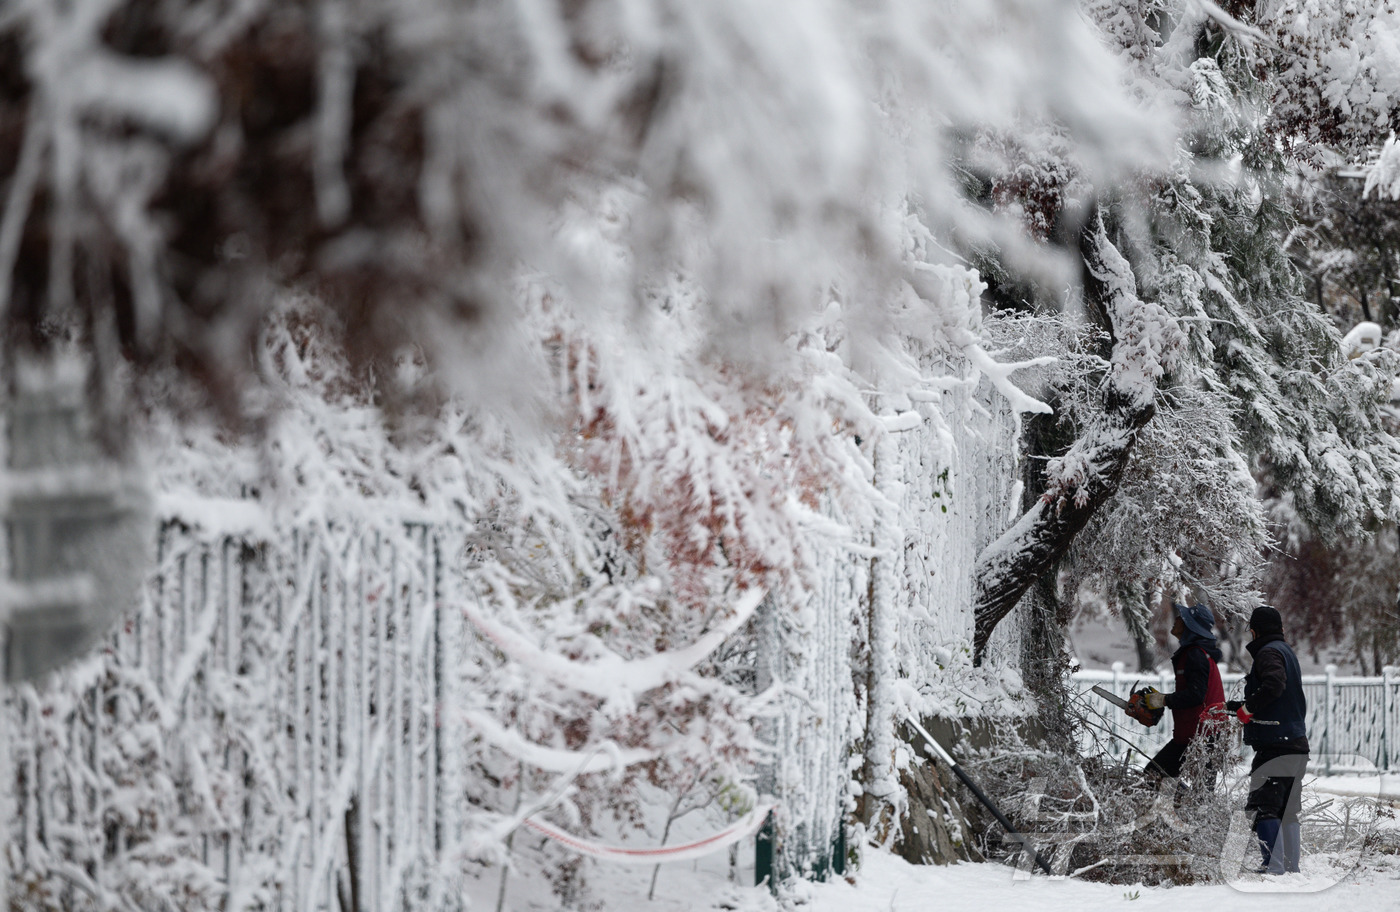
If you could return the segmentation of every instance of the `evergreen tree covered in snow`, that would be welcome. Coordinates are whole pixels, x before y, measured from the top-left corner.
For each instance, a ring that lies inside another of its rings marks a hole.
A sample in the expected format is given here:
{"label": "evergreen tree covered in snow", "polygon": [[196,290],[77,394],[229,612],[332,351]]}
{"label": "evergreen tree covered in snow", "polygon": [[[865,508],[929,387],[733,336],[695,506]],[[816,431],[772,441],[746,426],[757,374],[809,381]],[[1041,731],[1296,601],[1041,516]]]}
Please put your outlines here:
{"label": "evergreen tree covered in snow", "polygon": [[1295,180],[1294,198],[1299,223],[1286,239],[1285,248],[1307,276],[1307,293],[1345,329],[1363,322],[1376,322],[1387,335],[1400,326],[1400,313],[1394,301],[1400,284],[1400,203],[1386,194],[1367,190],[1361,169],[1350,163]]}
{"label": "evergreen tree covered in snow", "polygon": [[[1057,518],[1093,503],[1095,521],[1074,552],[1074,584],[1093,579],[1100,594],[1139,617],[1150,593],[1187,584],[1228,613],[1245,611],[1258,597],[1256,586],[1266,538],[1263,517],[1246,473],[1250,469],[1323,536],[1355,535],[1400,509],[1400,459],[1381,415],[1397,365],[1385,354],[1358,363],[1341,358],[1338,333],[1304,291],[1279,242],[1293,225],[1284,185],[1301,144],[1355,136],[1359,130],[1328,107],[1329,129],[1296,136],[1299,100],[1269,77],[1297,54],[1263,39],[1255,25],[1203,8],[1176,8],[1163,3],[1091,3],[1090,12],[1131,69],[1138,90],[1175,101],[1186,128],[1173,166],[1110,190],[1078,177],[1072,157],[1028,183],[1020,170],[992,174],[993,188],[1007,188],[1027,213],[1030,189],[1052,187],[1060,197],[1052,219],[1062,241],[1087,210],[1107,213],[1078,232],[1085,237],[1085,313],[1110,335],[1094,396],[1072,390],[1083,378],[1062,380],[1076,441],[1051,453],[1038,501],[1021,525],[1054,507]],[[1009,578],[1024,592],[1034,578],[1056,565],[1076,530],[1029,522],[1030,537],[1002,543],[983,559],[980,616],[993,625],[1004,612]],[[1140,394],[1156,408],[1156,444],[1142,445],[1152,433],[1114,429],[1114,387],[1135,343],[1112,293],[1096,292],[1111,275],[1120,275],[1118,301],[1130,294],[1145,303],[1158,348]],[[1092,458],[1115,433],[1126,443],[1105,462]],[[1157,519],[1147,534],[1124,534],[1145,515]],[[1260,10],[1258,21],[1281,29],[1281,11]],[[1034,552],[1054,546],[1051,560],[1033,561]],[[1123,485],[1128,489],[1112,500],[1098,492]],[[1314,25],[1325,32],[1337,23],[1325,18]],[[1040,307],[1059,303],[1041,291]]]}

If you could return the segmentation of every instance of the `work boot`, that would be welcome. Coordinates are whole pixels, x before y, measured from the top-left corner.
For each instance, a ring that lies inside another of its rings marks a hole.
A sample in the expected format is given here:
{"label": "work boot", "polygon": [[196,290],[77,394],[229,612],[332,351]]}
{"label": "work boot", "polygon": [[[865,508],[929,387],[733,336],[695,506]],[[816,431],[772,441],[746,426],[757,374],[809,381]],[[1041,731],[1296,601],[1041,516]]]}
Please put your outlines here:
{"label": "work boot", "polygon": [[1301,841],[1301,828],[1299,822],[1294,821],[1282,824],[1281,833],[1285,870],[1289,873],[1298,873],[1300,869]]}
{"label": "work boot", "polygon": [[1280,843],[1280,821],[1275,818],[1256,820],[1254,827],[1261,852],[1262,860],[1258,873],[1283,874],[1285,869],[1284,860],[1284,848]]}

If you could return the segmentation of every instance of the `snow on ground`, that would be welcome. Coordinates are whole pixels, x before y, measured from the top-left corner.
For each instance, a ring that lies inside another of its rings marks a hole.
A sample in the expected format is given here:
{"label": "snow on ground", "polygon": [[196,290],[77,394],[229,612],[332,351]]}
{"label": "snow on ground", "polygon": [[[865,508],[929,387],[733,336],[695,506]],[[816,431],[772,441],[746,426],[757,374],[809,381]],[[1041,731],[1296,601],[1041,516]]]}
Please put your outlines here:
{"label": "snow on ground", "polygon": [[[1317,792],[1324,792],[1331,795],[1367,797],[1380,797],[1393,801],[1400,801],[1400,773],[1386,773],[1374,775],[1347,775],[1319,776],[1305,780],[1306,786]],[[1400,908],[1399,900],[1396,908]]]}
{"label": "snow on ground", "polygon": [[[1400,862],[1391,856],[1368,864],[1346,881],[1329,887],[1330,879],[1307,873],[1279,878],[1249,877],[1236,886],[1222,884],[1171,886],[1124,885],[1042,877],[1018,878],[1014,869],[998,864],[964,864],[942,867],[912,865],[895,856],[872,851],[852,883],[842,880],[819,884],[798,884],[781,905],[762,888],[736,886],[712,870],[687,864],[661,870],[654,901],[645,899],[651,869],[631,868],[609,873],[597,908],[611,912],[780,912],[991,912],[995,909],[1034,910],[1038,912],[1078,912],[1117,907],[1131,912],[1180,912],[1184,910],[1298,912],[1392,912],[1400,907]],[[556,912],[560,907],[537,892],[532,901],[504,907],[517,912]]]}
{"label": "snow on ground", "polygon": [[[1400,856],[1375,851],[1304,855],[1302,874],[1275,878],[1243,873],[1234,884],[1163,886],[1097,883],[1079,879],[1028,877],[1002,864],[961,864],[947,867],[917,866],[873,849],[850,881],[793,884],[779,903],[765,888],[749,886],[753,880],[753,842],[740,843],[732,868],[727,850],[698,861],[662,865],[657,878],[654,899],[647,900],[653,867],[599,863],[589,875],[592,896],[563,906],[543,880],[522,869],[510,875],[503,912],[555,912],[593,910],[608,912],[946,912],[1004,909],[1067,912],[1120,908],[1133,912],[1208,910],[1212,912],[1304,912],[1394,912],[1400,908]],[[1307,805],[1315,807],[1333,798],[1344,801],[1384,795],[1391,808],[1400,800],[1400,775],[1319,777],[1308,780]],[[468,886],[469,909],[496,910],[500,872],[494,867]],[[713,830],[714,824],[695,814],[673,830],[673,843]],[[516,839],[541,839],[522,830]],[[1384,827],[1397,827],[1396,818],[1386,818]]]}
{"label": "snow on ground", "polygon": [[[1392,864],[1378,870],[1366,868],[1358,876],[1359,882],[1341,883],[1319,892],[1248,893],[1226,884],[1167,887],[1130,886],[1038,877],[1017,881],[1009,868],[992,864],[964,864],[946,867],[917,867],[885,854],[869,858],[854,885],[843,883],[814,885],[800,912],[932,912],[936,910],[991,910],[1000,908],[1046,912],[1076,912],[1117,907],[1134,912],[1178,912],[1207,909],[1213,912],[1266,909],[1275,912],[1334,910],[1349,912],[1392,912],[1400,906],[1400,865]],[[1270,885],[1283,890],[1309,888],[1308,874],[1274,879]],[[1261,879],[1252,879],[1248,885],[1263,886]]]}

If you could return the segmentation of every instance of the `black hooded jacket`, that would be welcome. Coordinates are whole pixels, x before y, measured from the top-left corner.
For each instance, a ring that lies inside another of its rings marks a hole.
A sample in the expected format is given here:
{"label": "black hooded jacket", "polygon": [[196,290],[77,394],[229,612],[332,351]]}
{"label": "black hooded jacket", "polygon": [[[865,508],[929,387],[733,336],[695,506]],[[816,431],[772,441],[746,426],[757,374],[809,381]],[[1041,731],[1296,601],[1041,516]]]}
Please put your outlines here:
{"label": "black hooded jacket", "polygon": [[[1296,660],[1280,632],[1261,633],[1246,646],[1253,659],[1253,665],[1245,680],[1245,708],[1257,718],[1281,723],[1274,727],[1255,725],[1246,726],[1245,741],[1259,749],[1266,747],[1277,753],[1308,753],[1309,747],[1305,730],[1306,704]],[[1294,669],[1293,673],[1288,672],[1290,661]],[[1264,648],[1276,644],[1276,648]]]}
{"label": "black hooded jacket", "polygon": [[1172,657],[1172,664],[1176,672],[1174,692],[1164,696],[1167,709],[1178,710],[1202,705],[1206,696],[1209,679],[1210,663],[1219,661],[1223,658],[1214,638],[1207,638],[1188,632],[1180,641],[1181,645]]}

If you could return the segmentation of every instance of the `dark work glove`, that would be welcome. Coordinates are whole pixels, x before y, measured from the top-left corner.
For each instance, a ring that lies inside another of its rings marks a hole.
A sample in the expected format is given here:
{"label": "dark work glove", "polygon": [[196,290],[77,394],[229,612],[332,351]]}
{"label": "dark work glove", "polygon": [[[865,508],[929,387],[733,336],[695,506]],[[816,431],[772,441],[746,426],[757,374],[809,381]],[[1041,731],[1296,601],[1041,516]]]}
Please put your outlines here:
{"label": "dark work glove", "polygon": [[1246,704],[1244,700],[1230,700],[1225,703],[1226,710],[1233,714]]}

